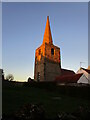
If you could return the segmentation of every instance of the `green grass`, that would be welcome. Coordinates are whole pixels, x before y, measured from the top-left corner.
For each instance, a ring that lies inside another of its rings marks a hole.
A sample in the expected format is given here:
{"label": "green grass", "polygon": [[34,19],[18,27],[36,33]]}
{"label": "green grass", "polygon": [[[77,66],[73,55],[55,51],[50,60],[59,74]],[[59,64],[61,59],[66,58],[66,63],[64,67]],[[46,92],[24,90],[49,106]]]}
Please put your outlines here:
{"label": "green grass", "polygon": [[[45,108],[46,114],[48,117],[52,117],[56,116],[57,113],[62,112],[68,112],[70,113],[74,111],[81,105],[83,105],[85,107],[90,107],[89,99],[83,99],[83,97],[71,96],[67,94],[61,93],[59,89],[59,91],[52,89],[54,90],[45,89],[38,87],[29,87],[21,86],[23,87],[14,86],[16,87],[12,86],[10,87],[8,86],[3,86],[2,98],[3,102],[2,108],[3,112],[3,113],[8,114],[9,114],[13,113],[17,111],[25,104],[31,103],[38,104],[43,104],[44,108]],[[55,99],[55,97],[61,98],[59,99]]]}

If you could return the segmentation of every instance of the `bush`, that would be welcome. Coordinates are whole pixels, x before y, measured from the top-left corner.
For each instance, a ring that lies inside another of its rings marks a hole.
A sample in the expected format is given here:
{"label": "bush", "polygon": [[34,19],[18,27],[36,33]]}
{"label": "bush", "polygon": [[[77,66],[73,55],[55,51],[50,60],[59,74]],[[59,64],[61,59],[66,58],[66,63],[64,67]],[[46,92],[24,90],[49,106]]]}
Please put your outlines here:
{"label": "bush", "polygon": [[17,117],[21,120],[44,120],[45,118],[45,112],[43,106],[39,104],[40,105],[28,104],[25,105],[20,109],[21,110],[16,113],[16,117]]}
{"label": "bush", "polygon": [[[86,108],[82,106],[80,106],[72,113],[63,112],[59,112],[55,118],[49,118],[49,119],[45,117],[45,111],[43,107],[44,106],[40,104],[34,105],[36,104],[28,104],[24,105],[18,112],[17,110],[17,113],[13,115],[11,114],[12,115],[7,115],[3,114],[3,119],[1,120],[90,120],[90,108]],[[55,109],[54,107],[53,109]]]}

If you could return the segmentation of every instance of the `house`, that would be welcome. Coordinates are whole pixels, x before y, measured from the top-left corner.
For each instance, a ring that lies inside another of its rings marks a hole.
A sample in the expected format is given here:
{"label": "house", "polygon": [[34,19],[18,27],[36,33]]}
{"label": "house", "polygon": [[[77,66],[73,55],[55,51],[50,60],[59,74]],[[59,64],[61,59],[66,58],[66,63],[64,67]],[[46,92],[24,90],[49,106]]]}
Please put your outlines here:
{"label": "house", "polygon": [[82,74],[82,75],[77,82],[77,83],[81,83],[90,84],[90,71],[89,66],[87,69],[83,68],[80,68],[77,72],[76,74]]}
{"label": "house", "polygon": [[[65,75],[65,73],[61,75],[61,76],[56,77],[55,82],[59,83],[60,84],[65,83],[63,84],[72,83],[79,83],[86,84],[90,84],[90,69],[88,69],[89,67],[86,69],[84,68],[80,68],[75,75],[73,72],[74,71],[68,71],[66,70],[67,75],[66,73]],[[63,71],[65,72],[65,70]]]}

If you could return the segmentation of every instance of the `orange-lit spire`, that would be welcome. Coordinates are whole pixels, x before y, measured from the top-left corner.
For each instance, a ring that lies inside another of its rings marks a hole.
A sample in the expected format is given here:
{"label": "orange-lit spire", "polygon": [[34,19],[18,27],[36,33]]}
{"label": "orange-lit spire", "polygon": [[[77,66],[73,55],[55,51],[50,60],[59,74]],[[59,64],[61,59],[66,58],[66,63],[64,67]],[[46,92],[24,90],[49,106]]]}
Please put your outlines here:
{"label": "orange-lit spire", "polygon": [[47,19],[46,26],[44,34],[43,43],[44,45],[44,43],[53,44],[52,39],[51,30],[50,29],[49,16],[47,16]]}

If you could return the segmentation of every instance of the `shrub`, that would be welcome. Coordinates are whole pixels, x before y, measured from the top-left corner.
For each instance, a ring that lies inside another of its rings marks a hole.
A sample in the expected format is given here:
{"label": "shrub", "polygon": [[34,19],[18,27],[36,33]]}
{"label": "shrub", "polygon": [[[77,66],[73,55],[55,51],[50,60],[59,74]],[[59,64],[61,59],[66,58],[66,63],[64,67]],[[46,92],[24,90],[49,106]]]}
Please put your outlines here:
{"label": "shrub", "polygon": [[40,105],[31,104],[27,104],[23,106],[20,110],[21,111],[18,111],[16,115],[19,119],[24,120],[44,120],[45,118],[45,112],[43,106],[39,104]]}

